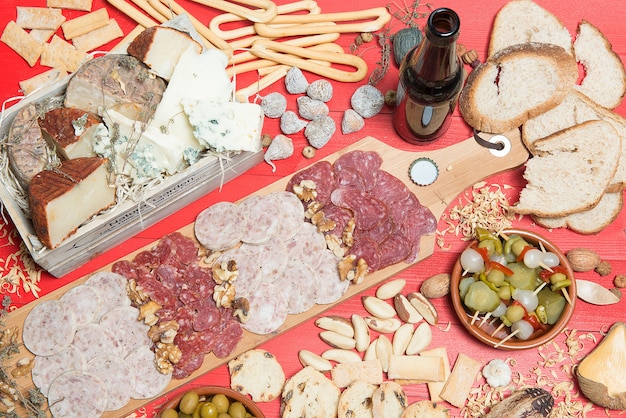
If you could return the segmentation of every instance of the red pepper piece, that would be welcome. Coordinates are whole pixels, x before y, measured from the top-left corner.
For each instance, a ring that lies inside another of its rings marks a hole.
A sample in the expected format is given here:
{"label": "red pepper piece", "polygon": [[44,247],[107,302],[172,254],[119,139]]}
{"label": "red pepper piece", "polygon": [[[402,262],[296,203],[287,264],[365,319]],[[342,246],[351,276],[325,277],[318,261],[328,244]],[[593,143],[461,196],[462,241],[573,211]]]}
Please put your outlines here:
{"label": "red pepper piece", "polygon": [[515,274],[512,270],[500,263],[491,260],[487,262],[488,269],[493,269],[498,270],[502,272],[507,276],[512,276]]}

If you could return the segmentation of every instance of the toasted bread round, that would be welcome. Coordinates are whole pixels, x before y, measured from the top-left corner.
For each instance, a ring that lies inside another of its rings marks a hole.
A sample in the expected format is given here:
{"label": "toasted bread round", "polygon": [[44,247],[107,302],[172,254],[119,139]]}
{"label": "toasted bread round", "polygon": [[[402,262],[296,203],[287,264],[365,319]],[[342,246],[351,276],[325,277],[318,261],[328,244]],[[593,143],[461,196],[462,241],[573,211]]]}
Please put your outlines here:
{"label": "toasted bread round", "polygon": [[228,366],[231,377],[231,388],[241,393],[250,395],[255,402],[268,402],[274,400],[281,394],[285,380],[284,372],[274,355],[265,350],[259,349],[254,349],[245,352],[228,362]]}
{"label": "toasted bread round", "polygon": [[446,418],[450,417],[450,413],[448,408],[441,404],[435,403],[428,400],[423,400],[414,403],[408,406],[405,410],[401,416],[401,418]]}
{"label": "toasted bread round", "polygon": [[407,397],[404,390],[401,385],[393,381],[385,381],[379,385],[372,395],[372,408],[373,418],[400,418],[408,405]]}
{"label": "toasted bread round", "polygon": [[505,132],[520,126],[529,119],[557,106],[574,87],[578,74],[577,64],[574,57],[561,47],[549,44],[528,43],[506,47],[474,70],[468,78],[467,83],[460,96],[459,103],[460,110],[466,122],[475,129],[486,132],[499,133]]}
{"label": "toasted bread round", "polygon": [[282,418],[300,418],[304,417],[335,418],[337,415],[337,411],[340,394],[339,388],[329,379],[325,375],[309,366],[307,366],[286,381],[282,394],[280,412]]}

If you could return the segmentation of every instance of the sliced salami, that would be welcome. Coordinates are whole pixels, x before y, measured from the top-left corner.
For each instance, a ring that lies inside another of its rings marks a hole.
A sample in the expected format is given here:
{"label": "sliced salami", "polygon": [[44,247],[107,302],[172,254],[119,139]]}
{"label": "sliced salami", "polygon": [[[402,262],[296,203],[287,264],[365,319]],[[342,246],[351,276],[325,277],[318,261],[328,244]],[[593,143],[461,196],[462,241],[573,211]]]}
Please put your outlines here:
{"label": "sliced salami", "polygon": [[73,309],[75,315],[77,327],[81,327],[90,323],[96,319],[96,315],[103,311],[100,294],[101,292],[96,287],[85,285],[79,285],[67,291],[59,300],[65,303]]}
{"label": "sliced salami", "polygon": [[249,299],[250,305],[249,315],[250,319],[242,326],[250,332],[263,335],[274,332],[280,328],[284,322],[288,313],[288,307],[287,298],[282,289],[269,283],[265,283],[258,287]]}
{"label": "sliced salami", "polygon": [[389,211],[386,205],[382,202],[356,189],[348,187],[334,189],[331,196],[332,203],[338,206],[349,209],[355,217],[356,225],[358,229],[368,230],[376,227],[382,223],[388,216]]}
{"label": "sliced salami", "polygon": [[99,323],[113,333],[118,341],[122,356],[125,356],[137,347],[142,346],[151,347],[151,341],[147,334],[149,327],[138,319],[139,313],[139,309],[131,306],[122,306],[110,310],[101,317]]}
{"label": "sliced salami", "polygon": [[390,206],[394,203],[408,198],[412,193],[402,181],[388,172],[383,170],[379,170],[374,173],[375,184],[370,191],[372,196]]}
{"label": "sliced salami", "polygon": [[316,272],[309,266],[295,259],[291,259],[283,272],[272,284],[283,290],[287,297],[288,314],[298,314],[307,311],[315,305],[319,286]]}
{"label": "sliced salami", "polygon": [[107,404],[107,391],[104,383],[101,379],[90,373],[83,371],[70,371],[58,376],[51,385],[48,395],[48,404],[53,417],[66,418],[98,418],[105,412]]}
{"label": "sliced salami", "polygon": [[378,242],[367,236],[360,236],[359,238],[350,249],[349,253],[355,255],[356,260],[363,259],[367,263],[369,271],[375,271],[380,269],[381,263],[378,246]]}
{"label": "sliced salami", "polygon": [[242,211],[245,217],[247,225],[242,240],[244,243],[255,244],[260,244],[265,242],[278,231],[279,219],[277,215],[279,210],[274,200],[255,195],[247,198],[239,204]]}
{"label": "sliced salami", "polygon": [[295,174],[292,177],[288,183],[286,190],[290,192],[294,191],[293,187],[300,184],[304,180],[310,180],[315,184],[317,195],[316,201],[326,204],[330,202],[330,195],[336,186],[333,174],[333,167],[329,161],[321,161]]}
{"label": "sliced salami", "polygon": [[95,357],[87,363],[86,371],[101,379],[105,386],[107,395],[106,411],[114,411],[121,408],[129,402],[130,398],[130,394],[134,386],[135,376],[132,374],[129,366],[123,358],[115,355],[105,354]]}
{"label": "sliced salami", "polygon": [[94,323],[86,326],[76,331],[72,344],[80,350],[87,362],[98,355],[105,354],[112,354],[121,355],[122,351],[118,340],[110,330],[102,325]]}
{"label": "sliced salami", "polygon": [[73,309],[65,303],[57,300],[48,300],[41,302],[34,307],[24,321],[23,330],[23,338],[24,344],[29,351],[36,355],[46,356],[56,354],[64,350],[70,346],[77,328],[76,319]]}
{"label": "sliced salami", "polygon": [[355,150],[339,157],[334,163],[333,168],[335,175],[345,170],[352,170],[360,174],[365,184],[365,190],[370,190],[376,184],[375,174],[380,168],[382,164],[382,158],[376,151],[369,151]]}
{"label": "sliced salami", "polygon": [[297,234],[290,240],[285,243],[289,260],[298,260],[302,263],[314,268],[318,266],[321,260],[322,252],[326,251],[326,242],[323,234],[319,232],[317,227],[308,222],[303,224]]}
{"label": "sliced salami", "polygon": [[318,279],[318,284],[319,286],[316,301],[317,304],[328,304],[333,303],[339,300],[347,290],[350,284],[350,280],[341,280],[338,268],[338,259],[328,250],[324,252],[320,263],[316,270]]}
{"label": "sliced salami", "polygon": [[288,240],[294,237],[301,227],[304,221],[304,209],[302,203],[294,193],[283,191],[267,194],[265,199],[276,200],[276,208],[280,208],[280,212],[276,215],[279,217],[279,224],[276,232],[276,236],[283,240]]}
{"label": "sliced salami", "polygon": [[399,232],[396,232],[387,237],[379,246],[380,262],[379,268],[383,268],[402,261],[406,259],[410,254],[412,246],[410,241]]}
{"label": "sliced salami", "polygon": [[321,208],[325,218],[331,220],[335,223],[335,227],[331,230],[324,232],[326,234],[331,234],[341,238],[350,220],[353,219],[353,214],[349,209],[345,208],[330,203]]}
{"label": "sliced salami", "polygon": [[130,394],[132,399],[149,399],[161,393],[167,386],[171,379],[171,374],[161,374],[156,367],[154,359],[154,354],[149,347],[138,347],[129,354],[125,359],[130,366],[132,375],[134,375],[134,387]]}
{"label": "sliced salami", "polygon": [[242,240],[247,227],[246,218],[239,205],[229,202],[218,202],[204,210],[198,215],[195,221],[194,228],[195,235],[200,244],[210,250],[217,251],[221,251],[232,247]]}
{"label": "sliced salami", "polygon": [[73,345],[71,345],[64,350],[56,354],[48,356],[36,356],[34,365],[32,371],[32,381],[44,396],[48,396],[48,391],[52,383],[57,377],[66,372],[74,370],[84,370],[86,366],[86,362],[81,352]]}

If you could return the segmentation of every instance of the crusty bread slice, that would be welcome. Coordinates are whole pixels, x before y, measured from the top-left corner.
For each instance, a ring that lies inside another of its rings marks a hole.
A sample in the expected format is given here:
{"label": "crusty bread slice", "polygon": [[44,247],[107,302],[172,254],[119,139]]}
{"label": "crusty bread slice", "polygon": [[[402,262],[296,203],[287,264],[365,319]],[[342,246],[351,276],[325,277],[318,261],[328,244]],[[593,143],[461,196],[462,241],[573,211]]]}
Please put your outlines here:
{"label": "crusty bread slice", "polygon": [[401,416],[401,418],[446,418],[450,417],[450,409],[441,403],[435,403],[428,400],[421,400],[409,405],[405,410]]}
{"label": "crusty bread slice", "polygon": [[408,405],[407,397],[403,388],[399,383],[392,381],[386,381],[378,385],[372,397],[372,408],[373,418],[400,418],[402,414]]}
{"label": "crusty bread slice", "polygon": [[589,210],[572,214],[562,217],[546,218],[548,217],[531,216],[537,224],[546,228],[567,228],[578,233],[588,235],[594,234],[600,232],[614,221],[620,213],[623,206],[623,192],[616,192],[614,193],[605,193],[599,203],[593,208]]}
{"label": "crusty bread slice", "polygon": [[578,27],[576,39],[574,43],[574,50],[577,61],[581,63],[585,70],[585,74],[580,84],[575,87],[601,106],[612,109],[620,104],[626,92],[626,71],[620,57],[613,51],[611,43],[597,27],[587,21],[583,20]]}
{"label": "crusty bread slice", "polygon": [[612,192],[623,190],[626,186],[626,119],[614,112],[599,105],[589,98],[576,90],[572,90],[568,96],[557,106],[550,110],[527,121],[522,127],[522,139],[529,151],[534,154],[534,142],[562,130],[590,120],[604,120],[612,124],[618,133],[622,143],[622,155],[619,166],[607,191]]}
{"label": "crusty bread slice", "polygon": [[513,45],[533,42],[554,44],[560,46],[573,55],[572,38],[568,30],[556,16],[531,0],[512,0],[505,4],[499,11],[494,19],[488,51],[488,58],[501,50]]}
{"label": "crusty bread slice", "polygon": [[621,139],[611,124],[605,121],[588,121],[556,133],[544,139],[534,142],[536,154],[526,162],[524,177],[528,183],[521,192],[517,203],[511,209],[518,213],[547,217],[559,217],[591,209],[601,200],[616,171],[621,153]]}
{"label": "crusty bread slice", "polygon": [[501,133],[520,126],[529,119],[557,106],[572,89],[578,76],[577,64],[573,56],[569,54],[561,47],[549,44],[527,43],[508,47],[500,51],[474,70],[470,75],[459,99],[459,108],[466,122],[475,129],[486,132]]}
{"label": "crusty bread slice", "polygon": [[362,380],[356,380],[349,385],[340,395],[337,411],[337,417],[340,418],[367,417],[373,417],[372,406],[372,397],[377,387],[378,386]]}

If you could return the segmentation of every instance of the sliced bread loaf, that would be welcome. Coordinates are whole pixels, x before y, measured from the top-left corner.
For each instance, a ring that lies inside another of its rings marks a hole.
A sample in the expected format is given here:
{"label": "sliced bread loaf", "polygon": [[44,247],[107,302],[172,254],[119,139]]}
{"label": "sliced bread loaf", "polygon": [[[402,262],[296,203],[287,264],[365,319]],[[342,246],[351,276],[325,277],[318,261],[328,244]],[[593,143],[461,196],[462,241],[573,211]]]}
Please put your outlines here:
{"label": "sliced bread loaf", "polygon": [[616,131],[610,123],[605,121],[589,121],[558,132],[544,139],[535,142],[536,155],[527,161],[524,174],[527,184],[521,192],[517,203],[511,209],[518,213],[547,217],[560,217],[593,208],[602,198],[616,171],[621,153],[621,142]]}
{"label": "sliced bread loaf", "polygon": [[615,193],[605,193],[600,201],[596,206],[589,210],[560,217],[547,218],[547,217],[532,216],[534,221],[539,225],[548,228],[567,228],[578,233],[588,235],[600,232],[614,221],[620,213],[623,206],[623,192],[617,192]]}
{"label": "sliced bread loaf", "polygon": [[549,44],[527,43],[508,47],[500,51],[474,70],[470,75],[459,99],[459,108],[466,122],[475,129],[486,132],[501,133],[520,126],[529,119],[557,106],[572,89],[578,76],[577,64],[573,56],[561,47]]}
{"label": "sliced bread loaf", "polygon": [[[534,142],[539,140],[559,131],[590,120],[604,120],[612,124],[619,136],[615,138],[621,140],[622,150],[622,155],[626,157],[626,120],[615,112],[600,106],[588,97],[576,90],[572,91],[560,104],[552,109],[527,121],[522,127],[522,139],[529,151],[534,154]],[[622,157],[612,181],[608,188],[609,193],[622,190],[626,187],[626,158]]]}
{"label": "sliced bread loaf", "polygon": [[599,29],[587,21],[583,20],[578,27],[574,48],[576,59],[584,66],[585,74],[580,84],[576,88],[601,106],[612,109],[619,105],[626,92],[626,71],[620,58],[613,50],[610,42]]}
{"label": "sliced bread loaf", "polygon": [[488,56],[491,57],[499,51],[513,45],[531,42],[548,43],[560,46],[573,55],[571,34],[560,20],[552,13],[530,0],[512,0],[505,4],[496,15],[492,29],[488,51]]}

